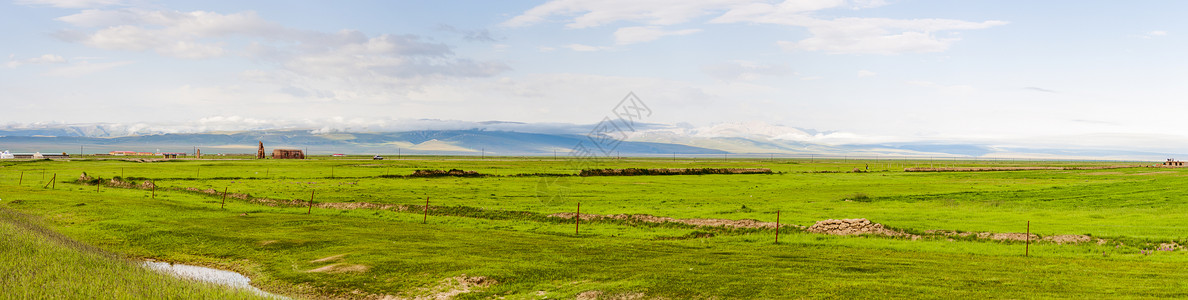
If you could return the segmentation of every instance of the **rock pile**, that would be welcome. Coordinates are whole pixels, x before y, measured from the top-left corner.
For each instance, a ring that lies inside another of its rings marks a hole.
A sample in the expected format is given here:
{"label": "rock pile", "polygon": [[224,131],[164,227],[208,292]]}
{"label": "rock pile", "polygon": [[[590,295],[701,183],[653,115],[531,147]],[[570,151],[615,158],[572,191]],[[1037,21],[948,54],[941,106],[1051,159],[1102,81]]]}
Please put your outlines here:
{"label": "rock pile", "polygon": [[865,219],[843,219],[839,220],[833,219],[829,219],[817,222],[813,225],[806,229],[806,231],[815,233],[835,235],[852,235],[873,234],[893,236],[906,236],[917,237],[908,234],[887,229],[883,224],[875,223]]}

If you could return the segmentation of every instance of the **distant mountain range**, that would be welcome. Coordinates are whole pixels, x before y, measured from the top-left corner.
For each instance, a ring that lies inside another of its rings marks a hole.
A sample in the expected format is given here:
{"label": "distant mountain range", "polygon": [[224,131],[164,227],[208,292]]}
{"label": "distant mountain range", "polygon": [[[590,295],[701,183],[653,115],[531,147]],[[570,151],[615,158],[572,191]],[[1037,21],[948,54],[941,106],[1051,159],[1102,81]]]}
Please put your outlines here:
{"label": "distant mountain range", "polygon": [[[363,154],[519,155],[567,155],[580,141],[601,155],[664,156],[674,155],[693,156],[733,155],[762,157],[778,155],[786,157],[833,156],[904,158],[913,157],[1100,159],[1157,161],[1172,154],[1102,149],[1061,149],[1006,147],[972,143],[918,142],[827,144],[833,133],[764,124],[731,123],[702,128],[650,124],[627,134],[627,138],[609,151],[600,151],[580,130],[590,127],[570,124],[535,125],[504,122],[499,123],[471,123],[500,129],[487,128],[374,132],[354,132],[320,129],[291,129],[191,132],[170,133],[152,130],[144,126],[114,126],[101,124],[44,126],[33,128],[0,128],[0,151],[58,153],[106,153],[111,151],[172,152],[192,153],[196,147],[208,154],[223,153],[254,153],[258,142],[263,142],[267,149],[287,148],[308,150],[313,155],[334,153]],[[523,132],[517,130],[537,130],[545,132]]]}

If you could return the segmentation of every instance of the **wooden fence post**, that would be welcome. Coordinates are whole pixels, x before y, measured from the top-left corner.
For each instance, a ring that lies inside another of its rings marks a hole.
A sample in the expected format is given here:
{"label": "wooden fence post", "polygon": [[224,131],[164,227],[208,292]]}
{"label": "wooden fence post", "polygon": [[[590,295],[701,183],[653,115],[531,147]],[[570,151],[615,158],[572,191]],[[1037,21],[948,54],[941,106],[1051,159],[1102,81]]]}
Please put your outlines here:
{"label": "wooden fence post", "polygon": [[577,205],[577,213],[575,217],[575,235],[579,235],[580,219],[580,202],[578,202]]}
{"label": "wooden fence post", "polygon": [[18,182],[18,186],[22,184],[23,182],[23,177],[24,171],[21,171],[21,172]]}
{"label": "wooden fence post", "polygon": [[777,210],[777,215],[775,231],[775,244],[778,244],[779,233],[780,225],[780,210]]}
{"label": "wooden fence post", "polygon": [[155,190],[156,184],[155,186],[155,181],[151,181],[152,187],[151,185],[152,193],[152,199],[155,199]]}
{"label": "wooden fence post", "polygon": [[309,202],[309,207],[307,211],[307,215],[311,214],[314,197],[314,192],[316,191],[311,190],[311,194]]}
{"label": "wooden fence post", "polygon": [[225,199],[226,201],[228,187],[225,187],[225,190],[222,196],[222,199],[221,208],[225,208]]}
{"label": "wooden fence post", "polygon": [[1030,232],[1029,227],[1030,229],[1030,223],[1031,222],[1027,221],[1026,233],[1025,252],[1025,257],[1028,257],[1029,255]]}
{"label": "wooden fence post", "polygon": [[51,179],[51,189],[56,189],[56,172],[53,177],[53,179]]}
{"label": "wooden fence post", "polygon": [[49,188],[52,183],[53,185],[55,178],[56,180],[56,174],[54,174],[53,178],[42,187],[45,188]]}
{"label": "wooden fence post", "polygon": [[96,184],[96,192],[98,193],[100,192],[101,180],[99,180]]}
{"label": "wooden fence post", "polygon": [[429,206],[429,198],[427,195],[426,199],[426,203],[424,207],[423,208],[423,224],[427,224],[427,214]]}

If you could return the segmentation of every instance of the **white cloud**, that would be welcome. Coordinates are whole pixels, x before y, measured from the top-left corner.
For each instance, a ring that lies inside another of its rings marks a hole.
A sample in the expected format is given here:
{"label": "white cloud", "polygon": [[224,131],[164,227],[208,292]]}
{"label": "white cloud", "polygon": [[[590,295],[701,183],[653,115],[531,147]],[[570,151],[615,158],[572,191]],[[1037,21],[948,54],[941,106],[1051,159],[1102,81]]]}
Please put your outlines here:
{"label": "white cloud", "polygon": [[1153,30],[1155,31],[1150,31],[1140,36],[1141,38],[1148,39],[1165,36],[1168,34],[1166,31],[1160,30]]}
{"label": "white cloud", "polygon": [[655,40],[664,36],[677,35],[687,35],[697,33],[701,31],[700,29],[665,30],[657,26],[638,26],[636,27],[627,27],[619,28],[614,34],[617,44],[622,45],[644,42]]}
{"label": "white cloud", "polygon": [[[355,30],[343,30],[336,32],[322,32],[289,28],[264,19],[250,11],[225,14],[201,11],[185,12],[131,8],[108,10],[90,9],[56,19],[80,28],[63,31],[58,34],[62,39],[101,49],[131,51],[152,51],[162,56],[185,59],[203,59],[237,55],[259,60],[269,67],[245,73],[243,78],[263,89],[276,91],[285,96],[276,99],[319,101],[337,100],[388,101],[431,82],[448,78],[487,77],[508,70],[508,66],[499,62],[478,61],[456,57],[450,46],[415,35],[382,34],[371,36]],[[471,39],[493,40],[488,33]],[[53,74],[67,74],[68,69]]]}
{"label": "white cloud", "polygon": [[85,8],[111,6],[125,5],[127,1],[117,0],[17,0],[15,3],[22,5],[36,5],[51,6],[61,8]]}
{"label": "white cloud", "polygon": [[79,13],[58,18],[57,20],[83,28],[101,28],[91,33],[71,30],[58,33],[63,39],[80,43],[100,49],[139,51],[153,50],[159,54],[179,58],[198,59],[222,56],[228,53],[219,42],[204,42],[204,40],[242,36],[262,38],[280,39],[298,34],[297,32],[259,18],[254,12],[243,12],[231,14],[223,14],[201,11],[186,12],[133,9],[105,10],[90,9]]}
{"label": "white cloud", "polygon": [[875,76],[878,74],[877,73],[872,71],[866,70],[860,70],[857,72],[857,76],[860,77],[868,77]]}
{"label": "white cloud", "polygon": [[571,28],[586,28],[604,25],[619,21],[630,21],[653,25],[670,25],[684,23],[696,18],[732,7],[745,4],[752,0],[705,0],[701,1],[671,0],[638,1],[633,0],[555,0],[535,7],[503,23],[504,26],[515,27],[528,26],[547,21],[556,16],[569,16],[578,15],[570,20],[566,27]]}
{"label": "white cloud", "polygon": [[762,20],[762,22],[806,27],[813,36],[799,41],[781,41],[776,43],[786,50],[820,51],[835,54],[877,54],[924,53],[945,51],[955,42],[961,39],[956,37],[938,37],[936,33],[970,29],[980,29],[1007,24],[1002,21],[971,22],[947,19],[918,19],[904,20],[877,18],[844,18],[825,20],[804,16],[794,16],[786,18],[776,17]]}
{"label": "white cloud", "polygon": [[703,66],[702,71],[719,80],[741,80],[745,81],[754,80],[764,77],[775,76],[784,76],[792,73],[791,68],[785,64],[766,64],[748,61],[735,60],[711,65]]}
{"label": "white cloud", "polygon": [[575,44],[570,44],[562,46],[561,47],[567,48],[574,51],[583,52],[592,52],[596,51],[609,50],[611,47],[599,46],[593,46],[581,44],[573,43]]}
{"label": "white cloud", "polygon": [[38,57],[20,60],[15,60],[15,55],[10,55],[10,59],[5,65],[10,68],[14,68],[21,65],[30,64],[51,64],[66,63],[67,61],[66,59],[60,56],[51,54],[45,54]]}
{"label": "white cloud", "polygon": [[122,61],[102,63],[91,63],[84,61],[76,63],[66,66],[60,67],[49,70],[43,74],[48,76],[67,77],[77,77],[103,71],[110,69],[127,65],[133,63],[132,61]]}
{"label": "white cloud", "polygon": [[649,26],[624,27],[615,32],[617,43],[621,45],[649,41],[667,35],[696,33],[698,29],[671,31],[662,30],[659,26],[687,23],[699,17],[717,15],[708,22],[712,24],[745,23],[782,25],[806,28],[813,36],[797,41],[777,41],[778,46],[790,51],[818,51],[836,54],[887,54],[939,52],[947,50],[954,43],[960,40],[955,34],[958,30],[982,29],[1007,24],[1003,21],[974,22],[946,19],[899,19],[851,17],[828,19],[819,18],[813,14],[820,10],[846,8],[855,10],[887,5],[884,0],[788,0],[778,3],[764,1],[742,0],[682,1],[680,0],[644,1],[555,0],[535,7],[503,23],[506,27],[528,26],[557,18],[568,19],[567,28],[590,28],[618,22],[642,23]]}

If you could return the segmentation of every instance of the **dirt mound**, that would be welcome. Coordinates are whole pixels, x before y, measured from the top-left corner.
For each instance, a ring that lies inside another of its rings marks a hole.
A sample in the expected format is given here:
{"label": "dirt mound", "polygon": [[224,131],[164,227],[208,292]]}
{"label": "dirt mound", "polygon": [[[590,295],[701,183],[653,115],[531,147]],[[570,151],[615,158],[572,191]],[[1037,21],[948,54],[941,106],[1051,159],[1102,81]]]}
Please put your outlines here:
{"label": "dirt mound", "polygon": [[1065,244],[1067,243],[1076,244],[1089,242],[1093,239],[1091,237],[1084,235],[1054,235],[1052,236],[1046,236],[1042,238],[1043,241],[1052,242],[1058,244]]}
{"label": "dirt mound", "polygon": [[[972,236],[978,239],[986,239],[998,241],[1028,241],[1037,242],[1041,241],[1059,244],[1077,244],[1090,242],[1095,239],[1086,235],[1056,235],[1041,237],[1037,234],[1013,233],[972,232],[962,232],[942,230],[929,230],[924,232],[927,235],[952,236],[968,237]],[[1101,239],[1096,239],[1098,244],[1104,244],[1108,241]]]}
{"label": "dirt mound", "polygon": [[475,171],[467,171],[456,169],[452,169],[447,171],[439,170],[417,170],[412,174],[408,177],[480,177],[485,175],[479,173]]}
{"label": "dirt mound", "polygon": [[632,292],[626,293],[609,295],[601,291],[595,290],[580,293],[575,295],[575,299],[580,300],[631,300],[644,299],[646,294]]}
{"label": "dirt mound", "polygon": [[720,168],[660,169],[625,168],[627,169],[588,169],[580,171],[579,176],[635,176],[658,175],[698,175],[721,174],[772,174],[772,170],[765,168]]}
{"label": "dirt mound", "polygon": [[419,291],[428,295],[417,296],[410,299],[421,300],[441,300],[452,299],[461,294],[468,293],[475,289],[480,288],[487,287],[498,283],[484,276],[469,276],[463,274],[458,276],[447,278],[439,282],[437,286],[430,288],[423,288]]}
{"label": "dirt mound", "polygon": [[[609,215],[589,214],[581,214],[580,218],[585,221],[606,219],[621,220],[632,222],[657,223],[675,223],[691,225],[702,227],[721,227],[744,228],[763,228],[772,229],[776,228],[776,222],[765,222],[754,220],[707,219],[678,219],[667,217],[660,217],[643,214],[627,215],[629,214],[613,214]],[[556,213],[548,215],[548,217],[571,219],[578,215],[575,213]],[[797,226],[790,224],[781,224],[780,227]]]}
{"label": "dirt mound", "polygon": [[917,236],[887,229],[883,224],[875,223],[868,220],[860,218],[861,219],[830,219],[817,222],[805,230],[809,232],[833,235],[857,235],[868,234],[910,237],[916,240]]}

